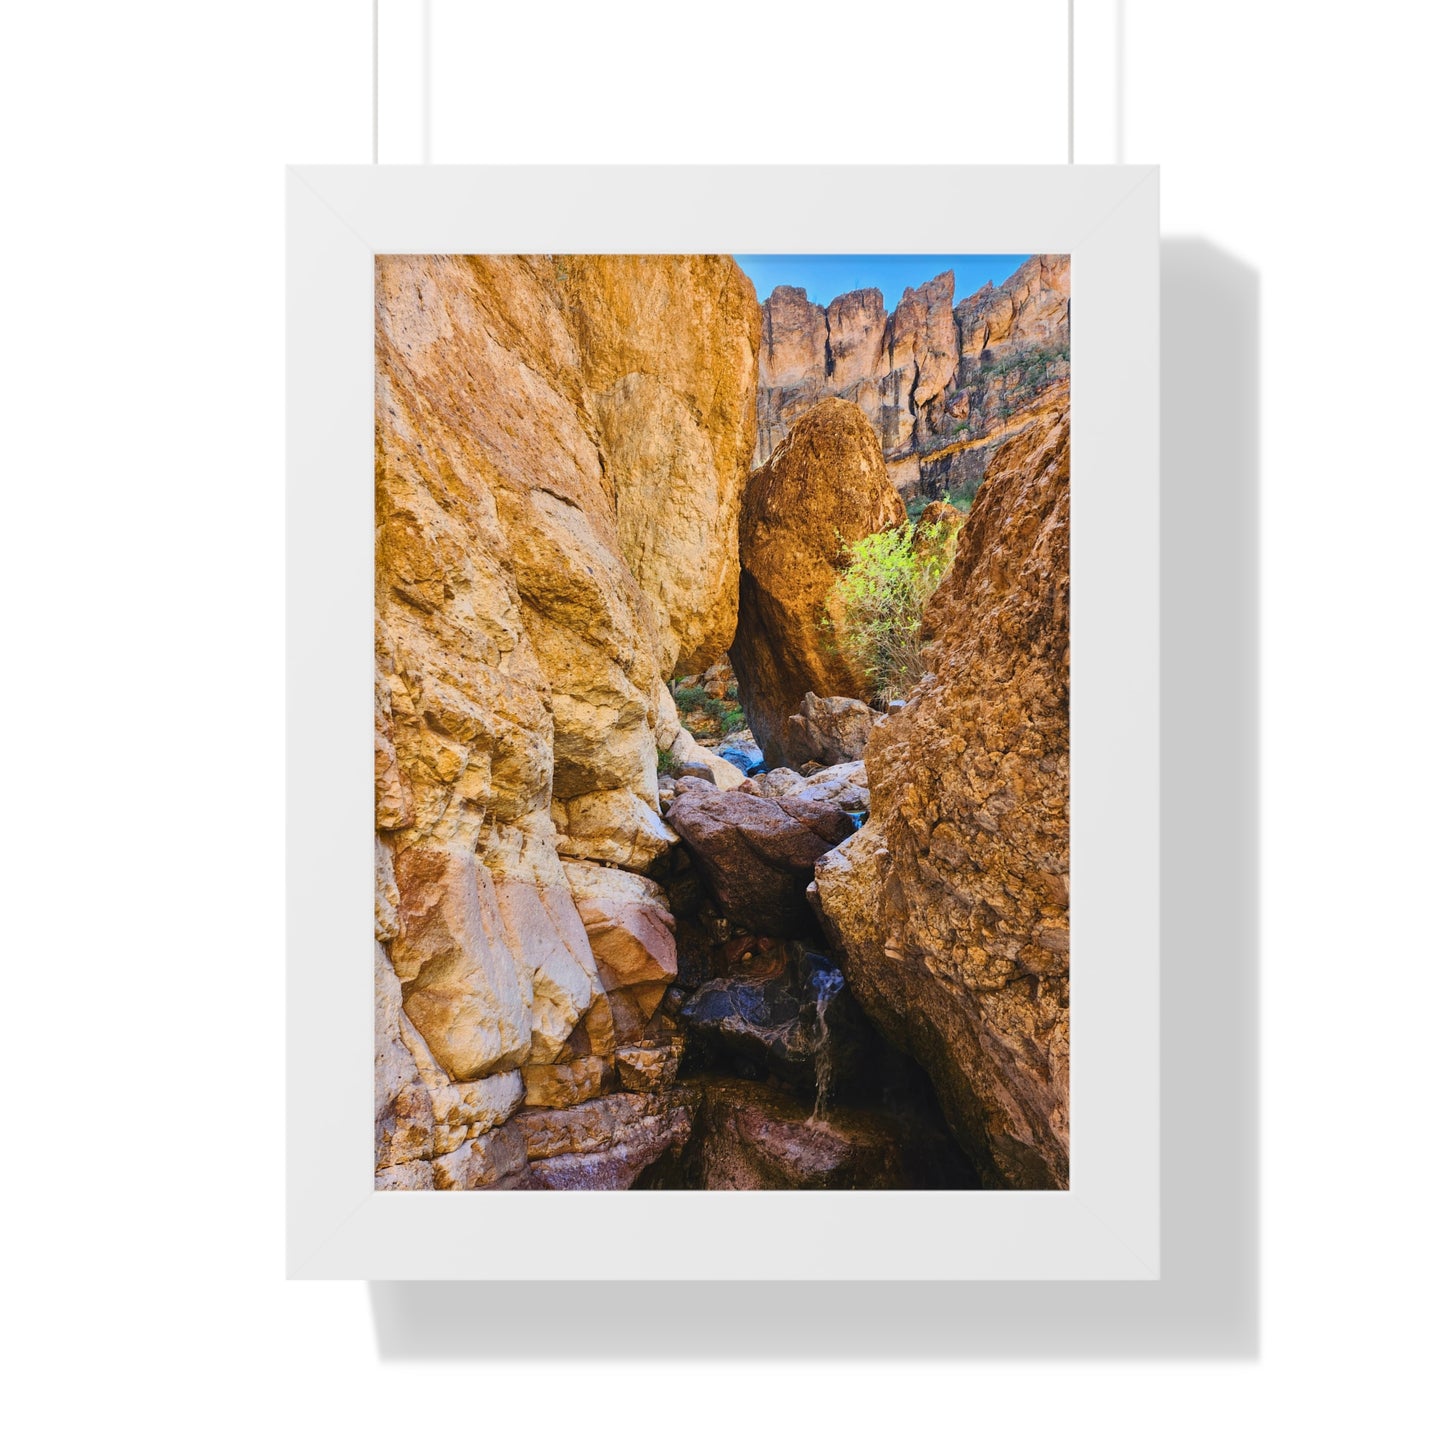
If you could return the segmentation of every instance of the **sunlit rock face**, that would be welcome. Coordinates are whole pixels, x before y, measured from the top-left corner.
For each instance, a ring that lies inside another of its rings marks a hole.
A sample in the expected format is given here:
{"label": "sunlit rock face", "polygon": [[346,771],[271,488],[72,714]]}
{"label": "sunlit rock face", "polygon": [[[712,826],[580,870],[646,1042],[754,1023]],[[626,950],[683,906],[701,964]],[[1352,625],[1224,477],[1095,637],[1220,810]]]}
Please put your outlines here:
{"label": "sunlit rock face", "polygon": [[754,466],[763,466],[798,420],[826,396],[852,400],[865,414],[882,446],[890,478],[903,496],[971,496],[997,448],[1058,402],[1068,383],[1070,328],[1070,258],[1043,254],[1028,259],[998,287],[991,284],[954,304],[954,273],[946,271],[918,288],[908,288],[891,316],[884,312],[881,292],[871,288],[848,293],[825,305],[811,302],[799,287],[778,287],[764,302]]}
{"label": "sunlit rock face", "polygon": [[[386,1187],[524,1187],[535,1159],[526,1133],[505,1133],[525,1100],[576,1100],[610,1086],[617,1044],[642,1037],[666,982],[666,911],[646,890],[600,887],[588,869],[646,870],[677,840],[658,814],[658,733],[676,731],[663,680],[679,665],[706,667],[722,656],[736,628],[738,515],[753,438],[759,315],[750,284],[728,257],[381,257],[376,268],[376,519],[377,1077],[378,1183]],[[616,968],[628,929],[647,934],[631,964],[658,977],[622,976]],[[682,1127],[683,1114],[638,1127],[649,1138]],[[569,1176],[562,1164],[548,1164],[550,1187]],[[597,921],[611,906],[615,928]]]}
{"label": "sunlit rock face", "polygon": [[899,712],[871,732],[865,758],[872,814],[864,828],[818,861],[816,897],[854,995],[886,1036],[927,1068],[953,1132],[992,1184],[1023,1188],[1065,1188],[1069,1177],[1069,452],[1067,409],[1044,416],[998,450],[959,539],[957,560],[924,615],[931,671]]}
{"label": "sunlit rock face", "polygon": [[766,465],[749,477],[740,522],[739,545],[742,574],[738,624],[730,655],[747,721],[770,767],[786,762],[785,732],[789,718],[799,712],[807,692],[823,697],[867,695],[867,681],[837,644],[838,604],[831,594],[849,543],[907,520],[904,505],[888,481],[878,440],[858,406],[830,397],[801,417]]}

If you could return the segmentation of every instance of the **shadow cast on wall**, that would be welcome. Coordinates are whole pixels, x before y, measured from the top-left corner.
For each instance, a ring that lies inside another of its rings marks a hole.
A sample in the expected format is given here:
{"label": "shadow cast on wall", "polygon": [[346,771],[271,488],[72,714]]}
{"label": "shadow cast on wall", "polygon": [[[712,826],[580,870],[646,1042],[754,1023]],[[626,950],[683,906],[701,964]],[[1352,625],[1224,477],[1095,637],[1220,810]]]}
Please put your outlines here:
{"label": "shadow cast on wall", "polygon": [[[687,1359],[809,1357],[988,1358],[1253,1358],[1258,1350],[1258,274],[1204,240],[1165,240],[1162,249],[1162,911],[1163,1269],[1158,1283],[554,1283],[374,1282],[368,1287],[381,1359],[636,1357]],[[665,1320],[667,1329],[652,1335],[558,1330],[558,1320],[587,1316]]]}

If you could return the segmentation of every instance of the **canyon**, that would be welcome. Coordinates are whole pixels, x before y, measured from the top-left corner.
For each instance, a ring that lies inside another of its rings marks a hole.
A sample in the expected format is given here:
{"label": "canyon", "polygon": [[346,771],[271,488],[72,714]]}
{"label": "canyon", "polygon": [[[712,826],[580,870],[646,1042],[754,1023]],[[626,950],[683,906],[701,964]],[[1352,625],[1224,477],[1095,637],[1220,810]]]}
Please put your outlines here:
{"label": "canyon", "polygon": [[[378,256],[376,265],[375,1182],[382,1189],[1067,1188],[1068,1131],[1068,485],[1067,258],[1040,257],[955,307],[949,274],[906,294],[891,317],[864,291],[819,308],[781,288],[762,304],[734,260],[720,256]],[[882,712],[830,639],[829,590],[849,542],[906,524],[905,498],[976,493],[952,568],[923,619],[931,671],[898,709]],[[703,702],[733,730],[698,726]]]}
{"label": "canyon", "polygon": [[765,465],[796,421],[828,396],[855,402],[878,435],[889,478],[903,498],[972,498],[997,447],[1068,397],[1071,265],[1068,256],[1042,255],[1029,258],[999,285],[990,284],[954,304],[954,275],[948,271],[905,293],[891,315],[885,312],[881,290],[867,288],[839,296],[826,306],[810,301],[802,288],[778,286],[763,303],[754,467]]}

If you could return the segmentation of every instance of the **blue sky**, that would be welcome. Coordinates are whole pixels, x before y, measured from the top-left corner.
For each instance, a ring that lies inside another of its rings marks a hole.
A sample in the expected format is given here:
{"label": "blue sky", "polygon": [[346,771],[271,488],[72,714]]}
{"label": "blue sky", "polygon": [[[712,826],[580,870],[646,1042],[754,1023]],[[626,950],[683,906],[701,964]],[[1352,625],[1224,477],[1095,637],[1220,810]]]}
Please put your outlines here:
{"label": "blue sky", "polygon": [[949,268],[955,272],[955,303],[992,281],[998,285],[1028,257],[1021,255],[790,255],[737,256],[733,257],[755,285],[760,302],[765,300],[776,285],[804,286],[811,301],[825,305],[842,293],[871,286],[882,290],[886,311],[893,311],[906,286],[917,287]]}

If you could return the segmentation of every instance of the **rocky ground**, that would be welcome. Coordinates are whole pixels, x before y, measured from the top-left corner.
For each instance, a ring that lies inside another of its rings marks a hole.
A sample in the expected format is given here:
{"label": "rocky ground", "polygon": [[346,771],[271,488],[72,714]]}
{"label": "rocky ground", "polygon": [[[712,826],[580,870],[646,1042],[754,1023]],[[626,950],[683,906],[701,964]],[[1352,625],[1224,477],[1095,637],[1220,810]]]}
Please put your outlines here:
{"label": "rocky ground", "polygon": [[[759,369],[775,377],[783,328],[728,257],[382,257],[377,259],[376,1130],[378,1188],[465,1189],[1064,1187],[1067,1181],[1067,408],[1058,396],[992,455],[951,574],[927,614],[933,670],[895,716],[877,713],[831,639],[826,603],[842,547],[904,517],[877,420],[851,399],[813,398],[757,470]],[[952,408],[971,361],[1046,344],[1068,264],[1040,257],[994,296],[949,309],[936,282],[879,324],[866,303],[828,308],[835,383],[859,386],[911,346],[916,438],[928,431],[934,394]]]}

